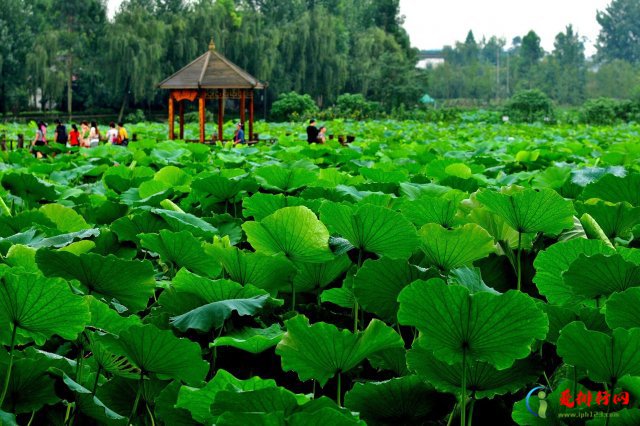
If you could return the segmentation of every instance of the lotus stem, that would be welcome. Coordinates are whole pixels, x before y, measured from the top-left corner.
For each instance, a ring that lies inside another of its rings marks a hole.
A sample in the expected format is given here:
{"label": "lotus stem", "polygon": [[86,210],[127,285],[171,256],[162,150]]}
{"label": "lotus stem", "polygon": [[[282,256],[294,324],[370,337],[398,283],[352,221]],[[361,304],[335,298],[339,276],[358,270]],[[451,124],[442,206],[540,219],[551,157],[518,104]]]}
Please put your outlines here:
{"label": "lotus stem", "polygon": [[453,418],[457,408],[458,408],[458,402],[456,402],[449,416],[449,418],[446,426],[451,426]]}
{"label": "lotus stem", "polygon": [[28,424],[27,422],[27,426],[31,426],[34,419],[35,418],[36,410],[33,410],[30,418]]}
{"label": "lotus stem", "polygon": [[0,396],[0,407],[2,407],[5,398],[8,391],[12,369],[12,367],[14,356],[14,350],[17,328],[17,324],[13,323],[12,337],[10,343],[10,355],[9,362],[6,373],[2,392]]}
{"label": "lotus stem", "polygon": [[[608,426],[609,424],[611,404],[607,404],[607,414],[605,418],[605,426]],[[610,394],[613,395],[615,391],[616,382],[615,378],[613,381],[612,379]]]}
{"label": "lotus stem", "polygon": [[[354,332],[355,334],[358,330],[359,305],[359,304],[356,298],[353,311],[354,327],[353,333]],[[357,264],[358,272],[362,266],[362,263],[363,253],[362,249],[358,249],[358,260]]]}
{"label": "lotus stem", "polygon": [[469,414],[467,424],[467,426],[472,426],[472,422],[473,414],[475,403],[475,398],[472,398],[470,402],[469,410]]}
{"label": "lotus stem", "polygon": [[11,211],[6,204],[2,198],[1,196],[0,198],[0,208],[2,212],[6,215],[10,217],[12,216]]}
{"label": "lotus stem", "polygon": [[96,375],[96,376],[91,393],[94,397],[96,392],[99,380],[100,374],[102,370],[102,369],[101,365],[98,365],[98,369]]}
{"label": "lotus stem", "polygon": [[291,306],[291,310],[294,311],[295,309],[295,302],[296,296],[295,287],[293,279],[292,278],[291,283],[292,299]]}
{"label": "lotus stem", "polygon": [[337,401],[337,405],[340,407],[342,407],[341,398],[341,372],[338,372],[337,383],[337,395],[336,399]]}
{"label": "lotus stem", "polygon": [[154,417],[149,407],[148,403],[145,402],[145,406],[148,414],[151,421],[151,426],[155,426],[155,422]]}
{"label": "lotus stem", "polygon": [[463,349],[462,373],[462,391],[460,405],[461,403],[461,426],[466,426],[466,379],[467,381],[466,372],[466,348]]}
{"label": "lotus stem", "polygon": [[141,370],[140,377],[138,387],[135,398],[133,407],[127,422],[127,425],[130,425],[132,420],[136,413],[139,402],[141,396],[143,384],[143,373]]}
{"label": "lotus stem", "polygon": [[517,268],[517,290],[520,291],[521,289],[521,271],[522,267],[521,262],[521,245],[522,233],[518,231],[518,237],[517,258],[516,262]]}

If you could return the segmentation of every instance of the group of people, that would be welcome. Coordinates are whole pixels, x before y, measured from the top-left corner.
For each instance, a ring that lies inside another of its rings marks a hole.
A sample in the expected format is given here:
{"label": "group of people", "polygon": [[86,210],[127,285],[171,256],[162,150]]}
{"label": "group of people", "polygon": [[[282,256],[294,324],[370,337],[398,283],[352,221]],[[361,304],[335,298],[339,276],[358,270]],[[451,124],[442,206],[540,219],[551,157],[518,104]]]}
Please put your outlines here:
{"label": "group of people", "polygon": [[317,143],[324,144],[326,141],[326,127],[322,126],[319,128],[316,127],[316,119],[311,119],[308,126],[306,130],[307,134],[307,140],[309,144],[313,143]]}
{"label": "group of people", "polygon": [[[96,121],[81,121],[79,130],[76,124],[71,124],[71,130],[67,131],[67,127],[59,119],[55,121],[56,125],[53,136],[52,141],[67,147],[81,147],[90,148],[97,147],[101,141],[110,144],[120,146],[127,146],[129,141],[128,137],[128,133],[122,122],[117,123],[111,122],[106,134],[102,135]],[[36,134],[31,146],[41,146],[50,144],[47,138],[47,124],[43,121],[38,121]]]}

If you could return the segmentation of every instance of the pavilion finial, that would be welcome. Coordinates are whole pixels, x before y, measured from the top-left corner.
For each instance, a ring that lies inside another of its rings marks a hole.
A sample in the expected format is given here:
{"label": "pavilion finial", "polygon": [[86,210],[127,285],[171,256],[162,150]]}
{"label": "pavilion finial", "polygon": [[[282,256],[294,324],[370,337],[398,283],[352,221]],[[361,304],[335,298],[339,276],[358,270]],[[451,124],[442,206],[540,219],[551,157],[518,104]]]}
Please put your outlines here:
{"label": "pavilion finial", "polygon": [[213,50],[212,51],[216,49],[216,48],[213,37],[212,36],[209,44],[209,50]]}

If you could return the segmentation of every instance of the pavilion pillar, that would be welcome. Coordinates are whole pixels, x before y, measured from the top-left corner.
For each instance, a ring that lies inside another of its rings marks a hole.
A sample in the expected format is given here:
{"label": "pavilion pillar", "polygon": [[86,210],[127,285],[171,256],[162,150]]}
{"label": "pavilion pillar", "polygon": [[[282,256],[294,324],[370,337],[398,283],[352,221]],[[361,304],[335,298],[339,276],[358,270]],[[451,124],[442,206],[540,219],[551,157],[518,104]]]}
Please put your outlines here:
{"label": "pavilion pillar", "polygon": [[221,142],[222,144],[223,138],[223,131],[224,109],[224,89],[219,89],[218,92],[218,138]]}
{"label": "pavilion pillar", "polygon": [[249,111],[249,140],[253,140],[254,138],[253,130],[254,114],[254,91],[252,90],[250,94]]}
{"label": "pavilion pillar", "polygon": [[205,92],[203,91],[199,93],[199,131],[200,129],[199,136],[200,141],[202,144],[205,140]]}
{"label": "pavilion pillar", "polygon": [[184,101],[179,101],[179,138],[180,140],[184,140]]}
{"label": "pavilion pillar", "polygon": [[246,101],[246,92],[244,89],[241,91],[240,98],[240,121],[244,127],[245,121]]}
{"label": "pavilion pillar", "polygon": [[175,138],[174,129],[174,104],[173,93],[171,90],[168,103],[168,111],[169,133],[169,139],[172,140]]}

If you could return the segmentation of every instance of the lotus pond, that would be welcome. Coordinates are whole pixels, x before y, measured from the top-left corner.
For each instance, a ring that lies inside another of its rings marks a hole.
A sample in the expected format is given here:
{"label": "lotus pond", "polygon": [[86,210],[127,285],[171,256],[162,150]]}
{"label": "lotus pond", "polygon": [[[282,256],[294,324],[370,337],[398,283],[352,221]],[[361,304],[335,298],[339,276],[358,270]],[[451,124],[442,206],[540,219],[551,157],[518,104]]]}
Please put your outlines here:
{"label": "lotus pond", "polygon": [[[2,424],[271,425],[430,424],[489,425],[640,425],[640,126],[597,127],[494,124],[464,121],[452,125],[385,121],[358,123],[342,121],[328,122],[329,134],[353,134],[356,142],[343,147],[334,138],[326,145],[308,145],[303,141],[304,125],[257,123],[262,143],[238,148],[165,141],[166,125],[149,123],[127,126],[139,139],[127,148],[105,146],[36,159],[26,149],[0,152],[0,417]],[[18,133],[33,134],[27,126],[2,125],[10,140]],[[196,135],[195,126],[187,126],[187,139]]]}

